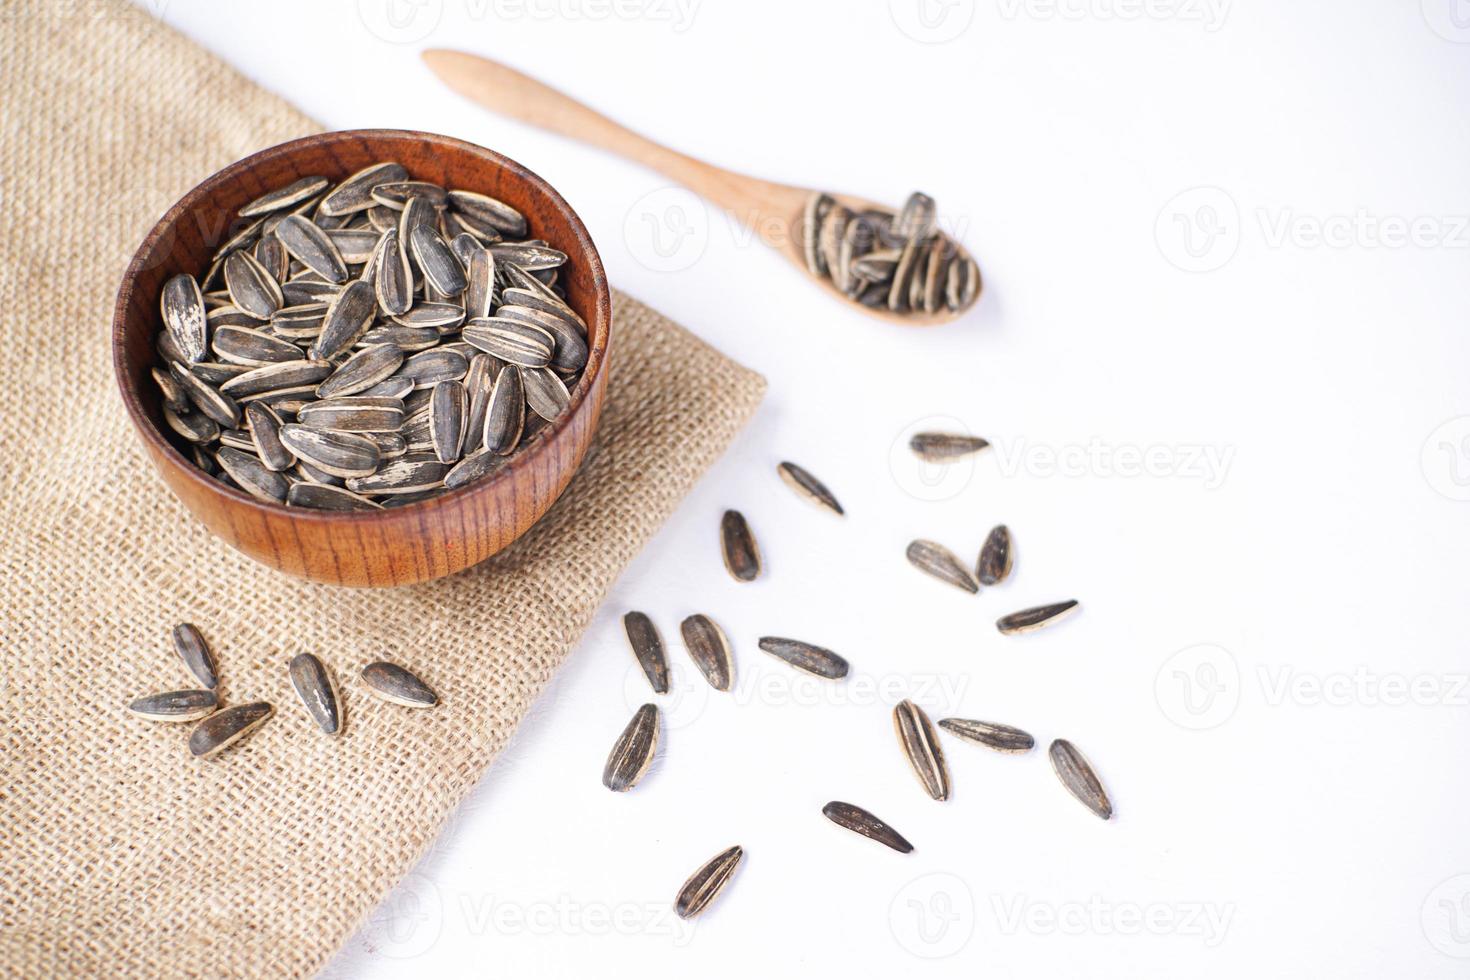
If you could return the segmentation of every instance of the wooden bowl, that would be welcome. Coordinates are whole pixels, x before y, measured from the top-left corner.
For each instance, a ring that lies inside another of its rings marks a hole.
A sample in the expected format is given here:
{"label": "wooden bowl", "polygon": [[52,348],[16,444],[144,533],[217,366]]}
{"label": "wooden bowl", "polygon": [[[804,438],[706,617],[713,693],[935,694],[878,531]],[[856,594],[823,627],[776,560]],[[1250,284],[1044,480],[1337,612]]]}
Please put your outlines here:
{"label": "wooden bowl", "polygon": [[[356,586],[394,586],[429,580],[466,569],[512,543],[538,520],[566,488],[585,455],[597,425],[606,388],[611,305],[605,274],[596,248],[578,216],[551,186],[521,165],[492,151],[452,138],[413,131],[357,130],[316,135],[278,145],[232,164],[201,183],[170,208],[148,234],[124,274],[115,307],[112,337],[115,369],[124,404],[145,449],[166,484],[197,518],[236,549],[274,568],[316,581]],[[568,302],[588,323],[590,356],[567,411],[537,433],[497,471],[478,482],[414,504],[368,512],[325,512],[263,502],[226,486],[201,470],[165,437],[158,392],[148,372],[158,361],[154,344],[161,322],[159,303],[163,282],[179,271],[201,276],[217,247],[230,236],[238,208],[263,193],[310,174],[340,179],[380,160],[397,160],[416,178],[496,197],[526,214],[532,234],[569,255],[563,278]]]}

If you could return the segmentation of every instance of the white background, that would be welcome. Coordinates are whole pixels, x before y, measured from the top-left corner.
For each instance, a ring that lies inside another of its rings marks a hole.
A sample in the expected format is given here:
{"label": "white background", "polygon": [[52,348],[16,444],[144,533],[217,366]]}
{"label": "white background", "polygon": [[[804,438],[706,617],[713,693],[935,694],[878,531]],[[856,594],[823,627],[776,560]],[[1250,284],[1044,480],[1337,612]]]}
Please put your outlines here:
{"label": "white background", "polygon": [[[1470,701],[1465,590],[1470,539],[1469,138],[1470,10],[1449,0],[924,0],[832,2],[624,0],[614,12],[592,0],[274,0],[235,4],[150,0],[151,9],[330,127],[410,127],[453,134],[504,152],[551,180],[586,219],[616,285],[653,304],[771,382],[757,418],[618,583],[599,617],[506,751],[424,861],[329,969],[332,976],[863,977],[1463,977],[1470,969]],[[907,332],[838,306],[766,249],[647,170],[482,112],[446,91],[417,60],[424,46],[459,46],[520,66],[669,145],[741,171],[895,202],[921,187],[980,260],[987,290],[975,314],[941,330]],[[1012,758],[948,739],[954,798],[930,802],[898,753],[888,710],[904,694],[941,716],[989,719],[1072,740],[1092,759],[1118,807],[1112,823],[1099,822],[1062,791],[1042,751]],[[621,635],[622,612],[646,609],[664,632],[678,680],[658,767],[626,797],[600,787],[605,752],[647,691]],[[973,597],[923,577],[903,561],[908,539],[934,537],[969,558],[997,522],[1012,527],[1020,556],[1011,582]],[[698,610],[724,624],[737,651],[737,692],[716,695],[698,681],[677,638],[677,621]],[[991,439],[996,448],[947,474],[923,473],[902,449],[902,436],[935,415]],[[668,912],[676,887],[703,860],[737,841],[749,854],[737,880],[691,931]],[[830,645],[854,664],[844,686],[804,680],[754,646],[767,633]],[[737,586],[719,564],[715,528],[726,506],[747,513],[768,559],[761,581]],[[917,844],[903,857],[832,826],[818,812],[832,798],[869,806]],[[1016,607],[1076,596],[1084,611],[1050,632],[1005,639],[991,623]],[[849,513],[834,519],[792,495],[773,474],[779,459],[797,459],[833,486]]]}

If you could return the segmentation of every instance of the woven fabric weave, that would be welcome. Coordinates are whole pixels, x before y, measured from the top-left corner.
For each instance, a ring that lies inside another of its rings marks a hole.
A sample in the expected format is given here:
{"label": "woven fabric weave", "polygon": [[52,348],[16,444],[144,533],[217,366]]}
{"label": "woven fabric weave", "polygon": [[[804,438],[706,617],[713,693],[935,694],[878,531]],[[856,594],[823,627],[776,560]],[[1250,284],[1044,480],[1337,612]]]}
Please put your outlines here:
{"label": "woven fabric weave", "polygon": [[[305,975],[318,970],[426,848],[447,816],[480,777],[584,629],[610,584],[752,414],[765,383],[644,305],[618,294],[608,400],[594,448],[568,492],[523,540],[481,566],[447,580],[396,590],[351,590],[301,583],[253,563],[212,537],[175,502],[136,444],[112,378],[107,328],[119,274],[152,221],[189,187],[231,160],[319,127],[185,39],[117,0],[82,4],[8,0],[0,17],[0,126],[0,376],[9,406],[0,415],[0,747],[0,975],[214,976]],[[199,624],[219,659],[224,703],[266,699],[278,707],[274,719],[216,761],[194,761],[185,749],[189,727],[134,720],[122,710],[137,695],[190,685],[167,639],[177,621]],[[284,661],[298,650],[316,651],[336,673],[347,701],[347,733],[332,740],[315,731],[290,689]],[[441,694],[439,708],[418,712],[370,698],[354,679],[359,665],[382,657],[410,666]]]}

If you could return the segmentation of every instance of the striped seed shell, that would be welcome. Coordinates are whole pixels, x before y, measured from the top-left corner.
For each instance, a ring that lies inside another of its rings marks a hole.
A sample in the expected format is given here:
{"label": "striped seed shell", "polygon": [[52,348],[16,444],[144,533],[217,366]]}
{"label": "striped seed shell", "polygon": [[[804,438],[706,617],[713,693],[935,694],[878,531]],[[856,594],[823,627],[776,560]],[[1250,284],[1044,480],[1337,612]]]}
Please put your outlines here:
{"label": "striped seed shell", "polygon": [[913,845],[889,825],[868,811],[852,804],[833,800],[823,807],[822,813],[831,821],[841,827],[879,842],[900,853],[909,853],[913,851]]}
{"label": "striped seed shell", "polygon": [[181,385],[166,371],[156,367],[150,368],[150,374],[159,389],[165,406],[179,413],[186,413],[191,411],[191,406]]}
{"label": "striped seed shell", "polygon": [[533,368],[518,367],[517,371],[521,376],[527,404],[532,411],[546,421],[554,421],[570,404],[570,394],[564,382],[549,368]]}
{"label": "striped seed shell", "polygon": [[210,385],[222,386],[227,381],[253,370],[250,366],[217,362],[203,361],[186,365],[180,364],[196,377]]}
{"label": "striped seed shell", "polygon": [[823,193],[814,193],[808,197],[803,211],[802,232],[802,243],[805,262],[809,272],[817,277],[826,277],[828,273],[819,244],[820,228],[828,212],[835,206],[835,202],[830,196]]}
{"label": "striped seed shell", "polygon": [[499,455],[506,455],[512,452],[519,443],[524,428],[526,407],[523,384],[520,372],[514,369],[502,369],[495,381],[487,407],[482,434],[483,447]]}
{"label": "striped seed shell", "polygon": [[844,514],[843,508],[825,484],[804,468],[794,463],[787,461],[778,464],[777,471],[782,480],[800,495],[807,499],[840,515]]}
{"label": "striped seed shell", "polygon": [[908,308],[908,294],[916,264],[919,260],[922,242],[918,237],[910,237],[903,247],[894,270],[887,299],[887,306],[890,311],[899,312]]}
{"label": "striped seed shell", "polygon": [[390,344],[406,352],[421,352],[439,344],[441,337],[436,329],[428,327],[410,327],[393,323],[370,328],[359,340],[359,344],[368,346]]}
{"label": "striped seed shell", "polygon": [[656,753],[660,734],[659,712],[655,704],[645,704],[638,709],[615,743],[606,761],[602,776],[603,785],[614,792],[624,792],[633,788],[647,771]]}
{"label": "striped seed shell", "polygon": [[930,797],[937,801],[948,800],[950,793],[950,777],[936,731],[925,712],[911,701],[904,699],[895,709],[893,714],[895,729],[899,742],[919,781]]}
{"label": "striped seed shell", "polygon": [[937,209],[933,198],[921,192],[912,192],[894,220],[892,230],[896,235],[906,238],[926,239],[934,234],[936,229]]}
{"label": "striped seed shell", "polygon": [[981,584],[988,586],[997,585],[1007,578],[1012,568],[1014,557],[1010,533],[1005,525],[998,525],[990,531],[981,549],[977,563],[976,575]]}
{"label": "striped seed shell", "polygon": [[722,852],[699,868],[681,887],[674,904],[675,911],[680,918],[689,919],[701,913],[726,886],[732,878],[743,857],[743,849],[737,845]]}
{"label": "striped seed shell", "polygon": [[465,271],[466,286],[464,296],[466,316],[470,319],[490,317],[494,294],[494,259],[491,253],[470,236],[461,236],[456,242],[467,239],[469,244],[460,247],[465,254],[461,257]]}
{"label": "striped seed shell", "polygon": [[778,637],[762,637],[758,643],[760,649],[807,673],[830,679],[839,679],[845,677],[849,670],[849,663],[831,650],[793,639]]}
{"label": "striped seed shell", "polygon": [[948,433],[924,432],[914,435],[910,440],[910,448],[917,456],[928,462],[944,462],[982,450],[989,446],[988,440],[974,436]]}
{"label": "striped seed shell", "polygon": [[382,505],[343,488],[311,481],[292,483],[287,493],[286,504],[290,506],[336,511],[352,511],[382,509]]}
{"label": "striped seed shell", "polygon": [[208,345],[208,325],[202,292],[196,280],[188,274],[179,274],[170,278],[164,285],[160,300],[161,314],[168,336],[182,356],[181,360],[196,362],[204,358]]}
{"label": "striped seed shell", "polygon": [[661,637],[651,619],[644,612],[632,611],[624,615],[624,627],[635,658],[645,674],[655,694],[666,694],[669,689],[669,674],[667,658]]}
{"label": "striped seed shell", "polygon": [[277,310],[269,320],[271,331],[278,337],[294,341],[315,338],[320,334],[330,302],[341,292],[333,286],[334,292],[318,300],[309,300]]}
{"label": "striped seed shell", "polygon": [[407,254],[400,241],[396,227],[383,234],[378,246],[378,253],[374,263],[374,289],[377,302],[385,315],[396,316],[406,313],[412,308],[414,279],[411,266]]}
{"label": "striped seed shell", "polygon": [[218,423],[201,413],[187,412],[180,413],[165,404],[162,412],[165,422],[170,429],[189,442],[196,444],[206,444],[212,442],[219,437],[221,429]]}
{"label": "striped seed shell", "polygon": [[294,456],[283,444],[280,439],[281,418],[269,404],[258,402],[245,406],[244,415],[250,427],[250,440],[253,450],[268,470],[282,472],[290,468],[295,462]]}
{"label": "striped seed shell", "polygon": [[279,473],[271,470],[254,454],[223,446],[216,454],[217,462],[242,490],[260,500],[278,503],[284,501],[289,484],[286,478]]}
{"label": "striped seed shell", "polygon": [[399,399],[355,395],[325,399],[307,404],[297,414],[297,422],[314,428],[346,432],[393,432],[399,429],[405,418],[403,402]]}
{"label": "striped seed shell", "polygon": [[342,707],[334,680],[322,661],[312,653],[301,653],[291,659],[288,665],[288,673],[293,687],[308,713],[326,735],[337,735],[341,733],[343,725]]}
{"label": "striped seed shell", "polygon": [[396,209],[403,209],[409,200],[417,198],[436,208],[446,205],[447,195],[443,186],[426,181],[406,179],[397,181],[379,183],[373,189],[372,196],[375,201],[385,206]]}
{"label": "striped seed shell", "polygon": [[727,510],[722,517],[720,528],[721,549],[725,566],[732,577],[738,582],[750,582],[759,576],[762,565],[758,545],[743,514],[735,510]]}
{"label": "striped seed shell", "polygon": [[1109,820],[1113,813],[1113,807],[1101,783],[1089,763],[1069,741],[1060,739],[1052,742],[1049,751],[1050,760],[1059,779],[1067,790],[1101,819]]}
{"label": "striped seed shell", "polygon": [[527,272],[534,272],[558,268],[568,260],[564,253],[541,242],[525,241],[527,242],[499,242],[486,245],[498,263],[504,261]]}
{"label": "striped seed shell", "polygon": [[330,304],[326,312],[321,328],[311,352],[313,358],[326,360],[350,348],[366,331],[376,313],[376,299],[372,285],[355,279],[346,285]]}
{"label": "striped seed shell", "polygon": [[450,303],[426,301],[417,304],[404,313],[391,315],[391,319],[400,326],[415,327],[432,327],[442,333],[451,331],[465,320],[465,311],[460,305]]}
{"label": "striped seed shell", "polygon": [[1004,635],[1022,634],[1043,628],[1059,620],[1077,608],[1079,604],[1077,600],[1066,601],[1025,609],[1000,618],[996,623],[997,629]]}
{"label": "striped seed shell", "polygon": [[1030,751],[1034,746],[1034,739],[1029,733],[1011,726],[975,720],[948,718],[939,720],[938,725],[961,739],[983,745],[1003,753],[1018,754]]}
{"label": "striped seed shell", "polygon": [[463,383],[467,399],[467,407],[461,451],[466,456],[482,447],[484,423],[494,382],[495,360],[491,355],[477,353],[469,358],[469,364]]}
{"label": "striped seed shell", "polygon": [[210,758],[242,739],[268,720],[274,709],[268,702],[254,702],[234,706],[215,712],[200,722],[190,734],[189,747],[191,754],[196,758]]}
{"label": "striped seed shell", "polygon": [[545,367],[550,363],[555,339],[545,329],[517,320],[497,317],[468,321],[462,333],[463,340],[476,348],[515,365],[532,368]]}
{"label": "striped seed shell", "polygon": [[562,318],[585,339],[588,333],[585,321],[563,301],[554,295],[516,286],[510,286],[501,291],[502,302],[509,307],[524,307],[538,310]]}
{"label": "striped seed shell", "polygon": [[337,245],[327,232],[311,221],[299,215],[290,215],[285,218],[276,229],[276,234],[290,255],[301,262],[328,282],[335,284],[345,283],[348,278],[347,264]]}
{"label": "striped seed shell", "polygon": [[404,350],[392,344],[372,344],[357,350],[317,387],[316,394],[319,398],[326,398],[353,395],[363,393],[392,375],[400,368],[405,358]]}
{"label": "striped seed shell", "polygon": [[412,380],[402,377],[390,376],[360,393],[365,396],[407,399],[415,389]]}
{"label": "striped seed shell", "polygon": [[408,176],[407,171],[397,162],[380,162],[365,168],[345,179],[324,197],[320,205],[320,213],[329,216],[340,216],[367,210],[377,203],[370,192],[378,185],[406,180]]}
{"label": "striped seed shell", "polygon": [[275,363],[249,370],[221,384],[220,393],[238,399],[270,392],[306,387],[313,392],[315,385],[333,372],[333,364],[323,360],[307,360]]}
{"label": "striped seed shell", "polygon": [[397,376],[408,378],[413,381],[415,389],[431,389],[439,383],[448,380],[461,380],[468,371],[468,361],[462,353],[452,349],[438,348],[419,352],[406,359]]}
{"label": "striped seed shell", "polygon": [[233,398],[200,378],[193,368],[175,363],[169,366],[170,374],[182,389],[190,402],[201,412],[222,426],[229,428],[239,426],[242,412]]}
{"label": "striped seed shell", "polygon": [[486,195],[462,190],[450,190],[447,195],[448,204],[457,211],[489,224],[503,234],[518,237],[524,236],[528,230],[526,220],[520,212],[508,205]]}
{"label": "striped seed shell", "polygon": [[327,178],[319,176],[307,176],[299,179],[284,187],[276,189],[258,197],[239,209],[238,214],[243,217],[253,217],[290,208],[308,200],[327,188],[330,182]]}
{"label": "striped seed shell", "polygon": [[225,259],[223,268],[225,282],[234,306],[258,319],[267,319],[283,306],[283,294],[280,286],[259,261],[248,251],[240,250],[232,253]]}
{"label": "striped seed shell", "polygon": [[456,296],[464,292],[467,282],[464,270],[437,229],[427,224],[420,224],[411,229],[409,241],[412,257],[431,285],[440,293],[449,296]]}
{"label": "striped seed shell", "polygon": [[962,259],[957,257],[949,266],[946,273],[945,298],[946,304],[950,310],[958,312],[973,304],[981,289],[981,279],[977,265],[972,258],[966,257]]}
{"label": "striped seed shell", "polygon": [[818,248],[822,262],[828,273],[835,281],[841,273],[839,268],[841,245],[846,228],[852,216],[850,211],[841,204],[834,204],[822,222],[818,234]]}
{"label": "striped seed shell", "polygon": [[384,660],[366,665],[361,672],[361,678],[370,690],[380,697],[391,702],[413,708],[427,708],[438,704],[438,696],[416,675],[399,665]]}
{"label": "striped seed shell", "polygon": [[206,717],[217,709],[218,699],[215,691],[202,689],[187,689],[158,693],[138,698],[128,705],[129,712],[145,719],[162,722],[176,722],[191,721]]}
{"label": "striped seed shell", "polygon": [[929,575],[973,594],[979,591],[979,586],[970,572],[950,550],[934,542],[920,539],[912,542],[907,546],[906,555],[909,562],[915,567]]}
{"label": "striped seed shell", "polygon": [[[352,227],[333,230],[326,233],[331,243],[337,250],[343,261],[348,265],[371,265],[383,235],[370,227]],[[361,278],[371,281],[375,270],[368,268],[361,273]]]}
{"label": "striped seed shell", "polygon": [[504,458],[497,453],[484,449],[480,449],[464,457],[447,472],[443,482],[446,489],[454,489],[478,481],[504,464]]}
{"label": "striped seed shell", "polygon": [[531,307],[505,304],[498,308],[495,315],[500,318],[518,320],[541,328],[553,337],[553,352],[550,367],[559,372],[568,373],[580,371],[587,362],[589,350],[583,335],[571,322],[562,316]]}
{"label": "striped seed shell", "polygon": [[435,454],[441,463],[454,463],[460,459],[468,408],[468,400],[464,386],[458,381],[449,380],[441,382],[434,387],[430,404],[430,435]]}
{"label": "striped seed shell", "polygon": [[320,430],[295,423],[287,423],[280,428],[280,438],[285,447],[303,462],[333,476],[342,478],[365,477],[377,471],[381,458],[381,452],[374,441],[360,434]]}
{"label": "striped seed shell", "polygon": [[680,627],[682,636],[691,658],[711,686],[718,691],[729,691],[733,683],[734,670],[731,649],[722,629],[705,615],[695,614],[682,621]]}
{"label": "striped seed shell", "polygon": [[369,475],[355,477],[347,479],[347,489],[360,494],[394,495],[411,494],[436,488],[442,485],[451,467],[430,455],[411,453],[410,455],[386,462],[375,472]]}
{"label": "striped seed shell", "polygon": [[210,343],[213,351],[220,360],[228,363],[256,367],[279,362],[304,359],[305,353],[301,348],[290,341],[258,329],[231,324],[216,327]]}

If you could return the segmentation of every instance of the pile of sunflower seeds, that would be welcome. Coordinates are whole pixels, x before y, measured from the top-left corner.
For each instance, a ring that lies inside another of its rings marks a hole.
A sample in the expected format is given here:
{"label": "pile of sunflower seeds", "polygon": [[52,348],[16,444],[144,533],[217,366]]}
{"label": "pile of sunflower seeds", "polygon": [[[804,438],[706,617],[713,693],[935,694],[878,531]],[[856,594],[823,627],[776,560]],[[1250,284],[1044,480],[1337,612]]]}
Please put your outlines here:
{"label": "pile of sunflower seeds", "polygon": [[[194,758],[213,758],[262,726],[275,713],[271,702],[258,701],[221,708],[218,695],[219,678],[216,658],[198,628],[186,622],[175,626],[172,636],[176,653],[199,687],[148,694],[129,703],[128,710],[135,716],[160,723],[197,722],[187,743]],[[287,662],[287,677],[310,718],[326,736],[340,736],[345,726],[345,705],[330,669],[312,653],[300,653]],[[417,676],[397,664],[379,660],[363,667],[359,676],[368,690],[382,699],[412,708],[431,708],[439,702],[436,694]]]}
{"label": "pile of sunflower seeds", "polygon": [[813,276],[830,280],[838,291],[866,307],[884,308],[892,312],[933,314],[945,311],[958,313],[972,306],[981,291],[979,266],[939,232],[934,199],[915,191],[898,214],[876,208],[854,212],[820,191],[808,197],[802,220],[801,241],[806,267]]}
{"label": "pile of sunflower seeds", "polygon": [[163,286],[157,350],[163,364],[151,372],[163,398],[163,419],[204,471],[260,500],[321,509],[362,510],[409,503],[471,483],[496,469],[537,430],[563,413],[589,357],[587,324],[567,303],[557,281],[568,256],[528,233],[525,216],[492,197],[414,179],[397,163],[383,161],[334,184],[325,177],[306,177],[248,203],[238,214],[247,223],[220,248],[202,278],[177,274]]}

